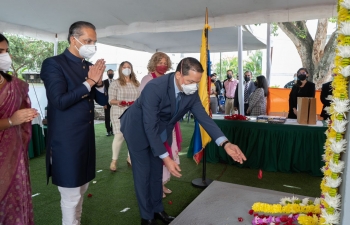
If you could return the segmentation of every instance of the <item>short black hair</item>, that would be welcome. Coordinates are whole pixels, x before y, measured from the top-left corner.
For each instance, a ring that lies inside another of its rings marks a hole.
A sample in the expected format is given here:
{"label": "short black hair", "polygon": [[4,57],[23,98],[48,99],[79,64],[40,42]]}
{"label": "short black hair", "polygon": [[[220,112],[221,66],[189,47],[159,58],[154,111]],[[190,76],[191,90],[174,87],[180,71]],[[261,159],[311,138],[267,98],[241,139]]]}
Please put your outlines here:
{"label": "short black hair", "polygon": [[[0,74],[5,78],[7,82],[10,82],[12,80],[12,76],[2,71],[0,71]],[[9,46],[9,42],[8,40],[4,35],[0,33],[0,42],[6,41]]]}
{"label": "short black hair", "polygon": [[67,38],[70,45],[70,38],[71,36],[78,37],[82,36],[83,34],[81,30],[81,28],[87,27],[88,28],[92,28],[90,29],[96,30],[96,27],[92,24],[88,22],[84,21],[77,21],[71,25],[69,29],[68,38]]}
{"label": "short black hair", "polygon": [[108,69],[107,71],[107,75],[109,71],[112,71],[113,73],[115,72],[111,69]]}
{"label": "short black hair", "polygon": [[256,79],[257,84],[257,88],[263,88],[264,92],[264,96],[267,97],[268,93],[268,86],[267,81],[265,77],[266,76],[261,75],[259,76],[257,76]]}
{"label": "short black hair", "polygon": [[233,72],[230,68],[230,70],[227,70],[227,73],[230,71],[233,73]]}
{"label": "short black hair", "polygon": [[248,71],[252,77],[252,75],[253,75],[251,71],[248,70],[244,72],[244,76]]}
{"label": "short black hair", "polygon": [[204,70],[200,62],[196,59],[191,57],[189,57],[182,59],[178,64],[176,70],[176,72],[179,72],[183,74],[181,75],[189,75],[189,70],[195,71],[196,72],[203,73],[204,71]]}

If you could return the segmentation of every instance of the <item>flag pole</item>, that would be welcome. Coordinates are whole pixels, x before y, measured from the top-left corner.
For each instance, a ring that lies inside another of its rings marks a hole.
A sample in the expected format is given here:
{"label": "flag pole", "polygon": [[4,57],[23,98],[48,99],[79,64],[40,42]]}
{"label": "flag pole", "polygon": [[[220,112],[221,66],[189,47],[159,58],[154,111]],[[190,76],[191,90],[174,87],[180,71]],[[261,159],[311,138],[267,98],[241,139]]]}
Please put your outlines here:
{"label": "flag pole", "polygon": [[[197,178],[193,180],[192,181],[192,185],[199,188],[205,188],[211,184],[213,180],[211,179],[207,179],[206,176],[206,156],[205,147],[203,147],[203,156],[202,161],[203,165],[202,172],[202,178]],[[209,63],[208,62],[208,26],[207,28],[208,20],[208,8],[206,8],[205,23],[206,27],[205,28],[205,36],[206,42],[205,40],[207,59],[206,65],[208,68]],[[205,74],[207,78],[208,83],[207,88],[208,93],[210,93],[210,88],[211,88],[209,84],[210,84],[208,71],[209,71],[207,67],[207,74]],[[210,105],[210,99],[209,97],[209,101],[208,108]],[[210,110],[209,108],[210,116],[211,114]]]}

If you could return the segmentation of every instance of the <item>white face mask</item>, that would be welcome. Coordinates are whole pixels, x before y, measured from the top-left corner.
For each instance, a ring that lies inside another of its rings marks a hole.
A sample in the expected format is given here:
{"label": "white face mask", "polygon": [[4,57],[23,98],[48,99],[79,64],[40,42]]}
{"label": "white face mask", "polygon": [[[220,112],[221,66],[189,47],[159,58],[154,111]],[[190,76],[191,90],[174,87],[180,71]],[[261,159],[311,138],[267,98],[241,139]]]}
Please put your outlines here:
{"label": "white face mask", "polygon": [[12,62],[12,60],[9,54],[10,53],[5,52],[7,53],[0,54],[0,71],[4,71],[5,72],[9,70],[11,66]]}
{"label": "white face mask", "polygon": [[79,52],[80,56],[82,56],[84,58],[90,58],[88,59],[92,58],[92,56],[96,53],[97,49],[96,45],[84,45],[76,38],[74,37],[80,44],[82,44],[82,45],[79,49],[75,46],[76,48]]}
{"label": "white face mask", "polygon": [[193,83],[191,84],[187,84],[189,85],[183,84],[181,86],[182,88],[184,93],[187,95],[189,95],[193,94],[198,90],[197,83]]}
{"label": "white face mask", "polygon": [[126,68],[122,69],[122,71],[123,75],[128,76],[131,74],[131,69],[129,68]]}

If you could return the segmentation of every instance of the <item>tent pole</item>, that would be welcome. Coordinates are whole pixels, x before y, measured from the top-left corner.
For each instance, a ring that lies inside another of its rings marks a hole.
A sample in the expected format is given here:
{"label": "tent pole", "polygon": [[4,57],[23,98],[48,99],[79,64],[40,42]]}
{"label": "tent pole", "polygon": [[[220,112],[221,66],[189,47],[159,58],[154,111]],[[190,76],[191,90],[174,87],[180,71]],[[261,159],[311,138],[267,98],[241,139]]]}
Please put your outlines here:
{"label": "tent pole", "polygon": [[222,60],[221,51],[220,54],[220,69],[219,80],[223,79],[222,78]]}
{"label": "tent pole", "polygon": [[58,48],[58,37],[56,33],[55,37],[54,48],[54,56],[58,55],[57,54]]}
{"label": "tent pole", "polygon": [[243,73],[243,61],[242,57],[243,53],[242,31],[242,26],[239,26],[237,27],[238,31],[238,67],[239,81],[238,86],[239,84],[238,91],[239,89],[238,95],[239,93],[239,111],[241,115],[245,115],[244,108],[244,91],[243,80],[244,82]]}
{"label": "tent pole", "polygon": [[271,79],[271,24],[267,24],[267,42],[266,57],[267,61],[266,59],[267,66],[266,64],[266,76],[268,84],[269,86]]}

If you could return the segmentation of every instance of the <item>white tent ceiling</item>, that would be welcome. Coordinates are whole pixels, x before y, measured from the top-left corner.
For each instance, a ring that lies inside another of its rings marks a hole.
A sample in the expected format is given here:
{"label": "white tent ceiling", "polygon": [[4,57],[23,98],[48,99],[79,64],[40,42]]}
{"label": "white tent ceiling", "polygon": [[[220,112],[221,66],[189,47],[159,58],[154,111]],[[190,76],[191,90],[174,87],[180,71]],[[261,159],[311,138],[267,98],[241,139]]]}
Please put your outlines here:
{"label": "white tent ceiling", "polygon": [[[65,40],[69,25],[76,21],[81,20],[92,22],[97,28],[99,42],[116,46],[138,50],[153,52],[157,50],[168,52],[198,52],[201,34],[204,22],[205,6],[209,11],[209,25],[213,28],[210,34],[210,46],[213,51],[236,51],[237,40],[236,29],[231,27],[239,25],[273,22],[291,21],[331,17],[336,15],[336,0],[146,0],[100,0],[96,1],[88,0],[62,0],[58,1],[40,0],[14,0],[4,2],[0,16],[0,31],[20,34],[54,42],[57,33],[59,40]],[[264,44],[247,32],[243,32],[245,50],[263,48]]]}

